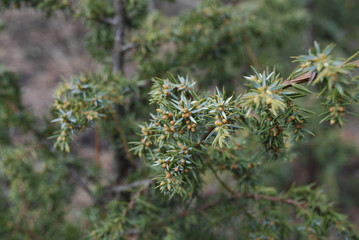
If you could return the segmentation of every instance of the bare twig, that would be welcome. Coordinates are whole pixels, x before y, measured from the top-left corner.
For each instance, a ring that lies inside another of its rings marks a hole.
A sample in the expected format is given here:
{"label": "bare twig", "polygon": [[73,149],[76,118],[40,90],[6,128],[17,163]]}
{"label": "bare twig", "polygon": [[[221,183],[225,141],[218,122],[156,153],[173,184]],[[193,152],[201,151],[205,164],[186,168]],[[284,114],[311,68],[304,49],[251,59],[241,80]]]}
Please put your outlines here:
{"label": "bare twig", "polygon": [[315,77],[316,73],[314,72],[312,73],[306,73],[297,77],[293,79],[288,79],[282,82],[283,85],[285,85],[285,88],[290,87],[294,84],[298,84],[308,82],[313,76],[314,75]]}
{"label": "bare twig", "polygon": [[[312,74],[317,74],[315,73],[305,73],[293,79],[288,79],[282,82],[283,85],[285,85],[285,88],[288,87],[292,86],[294,84],[298,84],[310,81],[313,77],[313,76],[315,77],[316,76]],[[359,67],[359,60],[354,61],[347,64],[355,65],[358,69]]]}
{"label": "bare twig", "polygon": [[290,198],[284,198],[280,196],[271,196],[260,194],[239,193],[237,193],[228,186],[217,174],[215,170],[212,165],[208,162],[207,164],[214,174],[216,178],[221,184],[225,189],[233,195],[232,198],[234,199],[243,198],[251,198],[257,200],[257,199],[261,199],[270,201],[275,202],[280,202],[288,204],[293,205],[304,210],[307,206],[308,205],[297,201]]}
{"label": "bare twig", "polygon": [[127,44],[122,46],[121,48],[121,52],[125,53],[126,52],[131,50],[139,46],[139,44],[137,43],[129,43]]}
{"label": "bare twig", "polygon": [[357,61],[353,61],[348,64],[351,64],[356,65],[357,69],[359,66],[359,60],[355,60]]}
{"label": "bare twig", "polygon": [[279,196],[272,196],[260,194],[252,194],[244,193],[240,193],[235,195],[234,195],[233,199],[244,198],[248,198],[257,200],[258,199],[267,200],[273,202],[280,202],[295,206],[296,207],[300,209],[307,209],[305,208],[309,205],[307,203],[303,203],[290,198],[286,198]]}
{"label": "bare twig", "polygon": [[217,174],[215,170],[211,164],[212,163],[207,162],[206,164],[207,164],[214,174],[216,178],[226,190],[232,194],[232,195],[236,195],[236,192],[230,188],[227,184],[223,182]]}
{"label": "bare twig", "polygon": [[141,193],[145,191],[147,189],[144,185],[132,198],[130,202],[129,202],[127,207],[125,211],[121,214],[122,220],[133,207],[135,203],[136,200],[140,197]]}
{"label": "bare twig", "polygon": [[252,63],[255,67],[257,69],[259,69],[259,64],[257,59],[255,55],[249,42],[249,41],[248,37],[245,36],[244,38],[244,42],[246,50],[250,59]]}
{"label": "bare twig", "polygon": [[141,180],[125,185],[116,186],[112,188],[112,191],[117,192],[124,192],[132,189],[135,188],[139,187],[143,185],[146,189],[153,181],[150,179],[144,179],[146,180]]}
{"label": "bare twig", "polygon": [[225,201],[230,201],[234,202],[241,198],[243,198],[256,199],[254,200],[260,199],[269,201],[274,202],[281,202],[298,208],[304,210],[308,215],[308,209],[307,211],[308,204],[307,203],[303,203],[290,198],[286,198],[279,196],[273,196],[258,194],[247,194],[237,193],[239,194],[235,194],[230,198],[221,198],[207,204],[198,206],[198,207],[191,209],[187,209],[175,216],[165,221],[155,225],[158,227],[166,225],[179,219],[188,216],[191,212],[196,211],[204,212],[205,211],[216,206],[222,202]]}
{"label": "bare twig", "polygon": [[209,127],[206,134],[203,135],[201,141],[196,144],[196,147],[199,147],[206,139],[212,131],[214,128],[213,127]]}
{"label": "bare twig", "polygon": [[142,232],[144,230],[140,229],[131,229],[129,230],[128,230],[120,234],[120,236],[132,235],[136,235]]}
{"label": "bare twig", "polygon": [[155,9],[155,5],[154,0],[148,0],[147,9],[149,13],[153,12]]}
{"label": "bare twig", "polygon": [[225,149],[219,148],[216,149],[218,150],[222,153],[224,154],[228,154],[231,158],[237,158],[237,156],[230,152]]}
{"label": "bare twig", "polygon": [[18,113],[20,111],[18,107],[12,102],[8,100],[6,100],[6,103],[10,110],[14,112],[14,113]]}
{"label": "bare twig", "polygon": [[110,25],[115,25],[115,20],[112,18],[97,18],[91,17],[84,15],[82,15],[80,16],[87,20],[98,22],[98,23],[102,23]]}
{"label": "bare twig", "polygon": [[99,199],[94,195],[92,191],[88,186],[82,179],[80,175],[74,167],[70,166],[69,165],[70,172],[72,176],[72,177],[79,185],[91,198],[95,204],[101,203],[101,200]]}
{"label": "bare twig", "polygon": [[115,20],[112,18],[102,18],[98,19],[98,21],[108,24],[113,25],[115,25]]}
{"label": "bare twig", "polygon": [[100,166],[100,139],[98,123],[96,121],[95,128],[95,163],[97,168],[101,167]]}
{"label": "bare twig", "polygon": [[114,42],[113,65],[113,74],[117,74],[119,72],[124,73],[124,62],[123,64],[124,56],[122,50],[121,50],[124,45],[124,32],[125,28],[124,19],[124,5],[122,0],[115,0],[114,3],[115,15],[113,20],[114,24],[114,28],[115,34]]}
{"label": "bare twig", "polygon": [[134,157],[133,159],[132,153],[131,153],[126,139],[124,133],[123,129],[120,124],[119,120],[115,112],[113,110],[112,115],[112,116],[115,122],[116,126],[117,129],[120,134],[120,136],[124,146],[124,148],[126,152],[127,157],[130,162],[132,166],[135,166]]}
{"label": "bare twig", "polygon": [[20,206],[19,211],[13,233],[12,232],[12,237],[15,237],[16,235],[19,231],[23,222],[24,218],[26,215],[28,211],[27,203],[24,194],[25,196],[25,191],[23,182],[21,181],[19,181],[20,192],[21,202]]}

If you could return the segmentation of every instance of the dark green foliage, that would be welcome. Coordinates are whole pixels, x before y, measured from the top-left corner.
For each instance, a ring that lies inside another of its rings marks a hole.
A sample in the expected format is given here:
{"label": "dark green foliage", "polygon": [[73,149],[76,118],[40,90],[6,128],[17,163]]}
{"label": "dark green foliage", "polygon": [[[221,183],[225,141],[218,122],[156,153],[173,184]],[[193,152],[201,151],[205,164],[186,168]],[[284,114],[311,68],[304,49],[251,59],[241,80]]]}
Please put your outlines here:
{"label": "dark green foliage", "polygon": [[0,104],[0,144],[9,144],[11,141],[10,132],[14,130],[17,127],[19,127],[26,131],[29,126],[31,119],[27,112],[24,109],[21,102],[21,95],[20,90],[18,84],[18,77],[12,72],[5,70],[3,66],[0,65],[0,102],[3,104]]}
{"label": "dark green foliage", "polygon": [[[37,239],[39,235],[45,239],[78,239],[80,230],[65,220],[66,207],[71,200],[74,190],[74,186],[71,182],[70,167],[74,168],[76,162],[58,152],[53,152],[51,148],[44,144],[43,132],[36,124],[35,117],[24,108],[21,101],[17,75],[1,68],[0,79],[1,90],[0,95],[1,136],[0,149],[0,178],[1,182],[0,189],[1,202],[0,207],[0,236],[4,239]],[[19,142],[13,143],[14,138],[23,139]]]}
{"label": "dark green foliage", "polygon": [[353,41],[357,41],[359,32],[357,27],[357,23],[359,20],[358,14],[356,14],[359,8],[359,4],[358,1],[352,0],[340,1],[342,0],[316,0],[314,1],[310,1],[309,8],[312,17],[311,21],[313,38],[314,36],[318,40],[323,40],[336,43],[340,45],[349,55],[351,51],[356,51],[357,47],[347,43]]}
{"label": "dark green foliage", "polygon": [[24,6],[25,7],[35,7],[40,9],[44,11],[49,17],[54,11],[59,10],[65,10],[67,11],[71,9],[70,6],[69,0],[2,0],[0,3],[0,9],[13,7],[13,8],[17,9]]}
{"label": "dark green foliage", "polygon": [[[230,86],[238,74],[249,72],[248,65],[271,64],[283,63],[284,58],[277,59],[275,52],[291,48],[300,40],[301,32],[307,22],[306,17],[307,16],[302,4],[297,1],[290,1],[286,4],[282,1],[254,1],[246,2],[237,6],[226,6],[218,1],[204,1],[197,9],[181,15],[178,20],[166,25],[156,16],[150,21],[150,25],[146,27],[146,32],[141,31],[133,40],[141,46],[137,52],[140,74],[144,76],[155,76],[160,77],[165,75],[167,71],[174,73],[191,72],[193,76],[202,86],[209,82]],[[174,46],[160,55],[155,54],[164,45]],[[256,53],[260,53],[261,57],[257,59]],[[289,52],[294,55],[300,52]]]}
{"label": "dark green foliage", "polygon": [[[15,149],[2,146],[0,159],[1,165],[1,169],[0,176],[2,180],[10,184],[1,191],[7,193],[1,197],[2,199],[1,213],[6,214],[6,218],[1,220],[1,237],[5,239],[37,239],[39,234],[43,239],[78,239],[80,230],[75,228],[72,224],[66,222],[65,217],[66,207],[73,194],[74,185],[69,182],[69,172],[66,157],[59,161],[59,156],[54,156],[40,151],[42,147],[38,147],[36,152],[29,150],[24,147]],[[39,162],[38,158],[45,160]]]}

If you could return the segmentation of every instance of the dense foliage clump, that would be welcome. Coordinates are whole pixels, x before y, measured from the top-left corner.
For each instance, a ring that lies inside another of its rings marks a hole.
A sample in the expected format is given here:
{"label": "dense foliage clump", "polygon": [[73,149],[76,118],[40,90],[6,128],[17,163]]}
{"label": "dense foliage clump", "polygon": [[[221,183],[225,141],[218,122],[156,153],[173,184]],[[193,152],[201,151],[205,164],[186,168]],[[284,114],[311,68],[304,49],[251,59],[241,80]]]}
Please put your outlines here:
{"label": "dense foliage clump", "polygon": [[[347,56],[356,51],[352,41],[359,32],[355,9],[359,8],[356,1],[309,1],[255,0],[226,4],[219,0],[204,0],[195,8],[174,17],[167,17],[153,9],[153,2],[148,0],[83,0],[79,1],[63,0],[5,0],[0,3],[1,8],[37,8],[53,18],[56,10],[81,21],[87,29],[84,44],[93,58],[104,66],[99,71],[79,74],[63,81],[56,91],[50,120],[34,115],[23,105],[17,74],[0,67],[0,76],[0,238],[9,239],[246,239],[359,239],[354,227],[331,200],[339,193],[337,181],[352,181],[346,176],[337,177],[350,155],[359,156],[350,146],[341,147],[340,139],[330,128],[346,126],[346,121],[355,122],[359,97],[359,82],[355,70],[358,66],[357,53],[346,59],[336,56]],[[326,177],[324,188],[316,184],[295,184],[295,178],[289,178],[291,162],[298,163],[296,155],[319,167],[307,170],[311,173],[316,171]],[[95,127],[95,165],[76,156],[78,145],[74,136]],[[99,138],[114,150],[113,172],[105,172],[100,163]],[[85,211],[75,214],[70,203],[78,186],[91,198],[92,203]],[[292,55],[298,66],[294,69],[287,57]],[[338,42],[337,53],[333,53],[333,41]],[[329,45],[322,49],[314,39]],[[135,71],[126,71],[129,64]],[[300,55],[308,47],[308,54]],[[335,11],[337,18],[331,16]]]}

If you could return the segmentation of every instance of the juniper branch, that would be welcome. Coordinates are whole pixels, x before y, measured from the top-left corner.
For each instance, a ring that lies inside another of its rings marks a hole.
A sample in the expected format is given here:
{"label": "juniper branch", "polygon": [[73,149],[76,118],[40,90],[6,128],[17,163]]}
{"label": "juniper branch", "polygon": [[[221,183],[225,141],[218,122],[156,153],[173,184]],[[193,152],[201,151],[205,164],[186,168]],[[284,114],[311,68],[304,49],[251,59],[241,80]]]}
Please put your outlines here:
{"label": "juniper branch", "polygon": [[[307,82],[314,78],[316,73],[314,72],[312,73],[306,73],[301,75],[297,77],[292,79],[288,79],[282,82],[283,85],[285,85],[285,88],[290,87],[294,84],[298,84]],[[359,60],[354,61],[347,64],[349,64],[353,65],[357,68],[359,68]]]}

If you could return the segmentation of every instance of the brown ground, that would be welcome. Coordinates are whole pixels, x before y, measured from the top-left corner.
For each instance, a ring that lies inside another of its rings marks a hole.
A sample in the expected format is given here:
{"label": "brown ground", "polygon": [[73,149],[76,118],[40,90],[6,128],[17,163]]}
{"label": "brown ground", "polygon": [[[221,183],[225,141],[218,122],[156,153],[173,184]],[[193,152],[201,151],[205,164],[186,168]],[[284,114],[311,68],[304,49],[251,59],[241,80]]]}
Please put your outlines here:
{"label": "brown ground", "polygon": [[5,21],[6,25],[5,31],[0,34],[0,56],[1,61],[7,68],[12,70],[20,75],[24,103],[34,110],[36,114],[44,115],[48,112],[48,108],[52,101],[53,91],[61,80],[61,76],[66,78],[72,75],[88,69],[88,66],[96,67],[91,61],[85,50],[82,46],[83,42],[84,29],[82,25],[77,22],[67,21],[63,15],[51,19],[47,19],[41,14],[32,10],[23,10],[21,11],[7,11],[1,14],[1,19]]}

